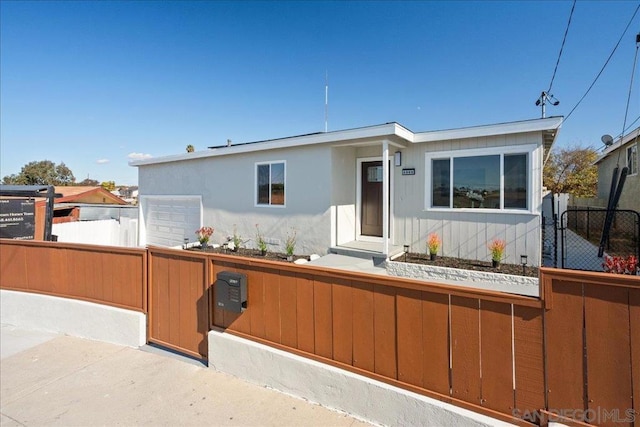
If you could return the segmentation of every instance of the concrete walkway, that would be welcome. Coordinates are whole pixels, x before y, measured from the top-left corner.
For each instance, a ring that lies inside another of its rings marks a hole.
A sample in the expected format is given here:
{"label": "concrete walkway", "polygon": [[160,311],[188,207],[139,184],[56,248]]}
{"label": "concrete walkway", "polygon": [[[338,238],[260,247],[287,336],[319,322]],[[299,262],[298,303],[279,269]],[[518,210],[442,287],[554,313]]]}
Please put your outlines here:
{"label": "concrete walkway", "polygon": [[0,330],[0,425],[4,427],[54,425],[75,426],[98,425],[233,426],[362,426],[370,425],[350,417],[284,394],[248,383],[205,367],[200,363],[162,352],[148,351],[60,335],[18,329],[12,326],[3,325]]}

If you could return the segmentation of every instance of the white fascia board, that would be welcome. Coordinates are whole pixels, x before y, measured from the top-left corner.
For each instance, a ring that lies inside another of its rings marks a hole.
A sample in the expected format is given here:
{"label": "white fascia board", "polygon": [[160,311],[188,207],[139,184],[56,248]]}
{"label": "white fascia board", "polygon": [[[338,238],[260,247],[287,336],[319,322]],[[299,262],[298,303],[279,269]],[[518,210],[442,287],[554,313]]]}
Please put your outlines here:
{"label": "white fascia board", "polygon": [[346,130],[284,138],[265,141],[228,146],[190,153],[184,153],[130,162],[129,166],[140,166],[220,156],[268,150],[336,142],[370,138],[383,138],[396,135],[411,142],[413,133],[395,122],[386,124]]}
{"label": "white fascia board", "polygon": [[562,125],[563,117],[552,117],[550,118],[540,119],[480,126],[466,128],[436,131],[422,132],[414,134],[413,142],[418,143],[440,141],[473,138],[500,135],[521,133],[534,132],[549,130],[556,130]]}

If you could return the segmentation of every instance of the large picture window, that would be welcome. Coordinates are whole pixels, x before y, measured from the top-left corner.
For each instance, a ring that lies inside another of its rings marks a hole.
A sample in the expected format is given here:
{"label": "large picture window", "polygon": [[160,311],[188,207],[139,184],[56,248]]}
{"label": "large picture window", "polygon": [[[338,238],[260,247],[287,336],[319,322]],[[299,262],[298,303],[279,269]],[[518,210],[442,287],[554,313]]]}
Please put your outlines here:
{"label": "large picture window", "polygon": [[263,206],[285,206],[285,161],[277,161],[279,162],[260,163],[256,164],[256,205]]}
{"label": "large picture window", "polygon": [[458,156],[454,155],[442,156],[427,153],[428,190],[427,197],[427,208],[474,209],[514,209],[525,210],[529,208],[529,153],[494,154],[470,156]]}

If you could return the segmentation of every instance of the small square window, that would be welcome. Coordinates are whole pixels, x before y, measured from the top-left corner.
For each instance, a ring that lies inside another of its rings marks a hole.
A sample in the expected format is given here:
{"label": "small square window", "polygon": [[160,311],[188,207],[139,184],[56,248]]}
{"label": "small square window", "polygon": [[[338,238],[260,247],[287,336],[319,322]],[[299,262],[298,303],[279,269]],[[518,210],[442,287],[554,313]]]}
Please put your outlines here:
{"label": "small square window", "polygon": [[285,206],[285,164],[284,160],[279,162],[273,162],[256,164],[256,205],[261,206]]}

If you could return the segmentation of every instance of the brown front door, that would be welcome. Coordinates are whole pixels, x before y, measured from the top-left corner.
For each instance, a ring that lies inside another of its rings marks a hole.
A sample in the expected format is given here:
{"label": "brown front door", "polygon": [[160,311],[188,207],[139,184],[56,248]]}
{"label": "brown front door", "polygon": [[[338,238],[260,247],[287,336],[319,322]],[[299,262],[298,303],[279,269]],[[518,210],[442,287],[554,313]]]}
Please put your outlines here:
{"label": "brown front door", "polygon": [[361,235],[382,237],[383,233],[383,180],[382,161],[362,162],[361,187]]}

